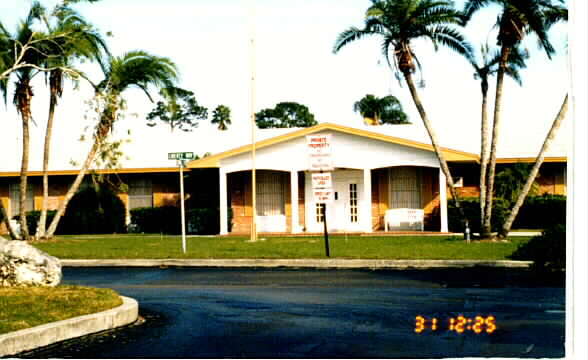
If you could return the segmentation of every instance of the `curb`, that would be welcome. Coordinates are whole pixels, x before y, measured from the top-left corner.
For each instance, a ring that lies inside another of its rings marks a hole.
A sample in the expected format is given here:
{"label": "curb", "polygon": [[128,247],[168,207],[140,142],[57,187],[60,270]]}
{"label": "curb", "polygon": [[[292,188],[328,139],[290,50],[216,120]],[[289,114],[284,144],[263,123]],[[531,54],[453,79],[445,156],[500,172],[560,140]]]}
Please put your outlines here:
{"label": "curb", "polygon": [[333,269],[356,269],[360,268],[375,269],[404,269],[459,268],[484,267],[507,268],[529,268],[533,261],[491,260],[376,260],[354,259],[124,259],[87,259],[65,260],[61,260],[63,267],[227,267],[236,268],[247,267],[276,268],[280,267]]}
{"label": "curb", "polygon": [[121,296],[123,304],[115,308],[94,314],[90,314],[59,321],[0,335],[0,357],[12,355],[25,351],[48,345],[65,340],[82,336],[127,325],[137,320],[138,316],[138,302],[132,298]]}

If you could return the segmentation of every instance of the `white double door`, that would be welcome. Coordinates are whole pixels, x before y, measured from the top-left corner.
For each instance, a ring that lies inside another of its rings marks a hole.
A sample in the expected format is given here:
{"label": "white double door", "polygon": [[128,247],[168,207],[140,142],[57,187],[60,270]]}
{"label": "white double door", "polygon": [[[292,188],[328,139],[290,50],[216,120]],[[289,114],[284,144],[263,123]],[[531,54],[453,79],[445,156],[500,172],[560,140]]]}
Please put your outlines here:
{"label": "white double door", "polygon": [[[334,196],[334,201],[326,205],[326,211],[327,227],[329,231],[335,231],[339,232],[348,231],[361,231],[361,206],[363,199],[363,172],[360,170],[339,170],[331,172],[332,177]],[[310,174],[307,174],[306,189],[307,219],[306,223],[309,224],[309,232],[322,232],[324,226],[323,221],[324,215],[322,205],[317,203],[313,197],[312,192],[312,187],[310,179]]]}

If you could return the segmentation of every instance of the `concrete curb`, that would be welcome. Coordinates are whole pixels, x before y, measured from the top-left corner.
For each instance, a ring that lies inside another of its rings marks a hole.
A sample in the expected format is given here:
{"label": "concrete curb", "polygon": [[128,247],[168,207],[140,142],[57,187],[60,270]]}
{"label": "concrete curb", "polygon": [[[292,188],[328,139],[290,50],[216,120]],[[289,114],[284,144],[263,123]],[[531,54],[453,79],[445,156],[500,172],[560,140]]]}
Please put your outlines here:
{"label": "concrete curb", "polygon": [[403,269],[416,268],[420,269],[441,268],[468,268],[477,266],[503,268],[529,268],[533,261],[487,260],[377,260],[355,259],[123,259],[90,259],[66,260],[62,259],[61,262],[63,267],[231,267],[235,268],[244,267],[251,267],[274,268],[281,267],[304,268],[319,268],[324,269],[328,268],[351,269],[361,268],[374,269]]}
{"label": "concrete curb", "polygon": [[138,316],[138,302],[132,298],[121,296],[123,304],[116,308],[98,313],[86,315],[51,323],[0,335],[0,357],[17,354],[21,352],[52,344],[57,342],[123,326],[131,323],[137,320]]}

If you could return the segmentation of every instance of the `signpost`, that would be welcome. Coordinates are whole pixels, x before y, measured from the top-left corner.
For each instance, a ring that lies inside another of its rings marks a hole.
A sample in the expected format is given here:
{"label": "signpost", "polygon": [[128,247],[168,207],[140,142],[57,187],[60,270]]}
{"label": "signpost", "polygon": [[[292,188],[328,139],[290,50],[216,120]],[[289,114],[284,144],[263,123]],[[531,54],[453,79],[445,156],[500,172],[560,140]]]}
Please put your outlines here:
{"label": "signpost", "polygon": [[322,204],[323,216],[323,225],[326,257],[330,257],[330,251],[328,238],[327,221],[327,204],[334,202],[334,194],[332,186],[332,177],[330,172],[322,172],[325,171],[330,171],[334,170],[333,160],[331,154],[331,134],[315,134],[306,136],[309,165],[309,171],[319,171],[319,173],[311,173],[313,194],[314,199],[316,204]]}
{"label": "signpost", "polygon": [[181,216],[182,248],[184,253],[186,253],[186,243],[185,220],[184,193],[183,167],[184,167],[186,161],[194,159],[194,152],[177,152],[175,153],[168,153],[168,160],[176,160],[178,165],[180,169],[180,198]]}

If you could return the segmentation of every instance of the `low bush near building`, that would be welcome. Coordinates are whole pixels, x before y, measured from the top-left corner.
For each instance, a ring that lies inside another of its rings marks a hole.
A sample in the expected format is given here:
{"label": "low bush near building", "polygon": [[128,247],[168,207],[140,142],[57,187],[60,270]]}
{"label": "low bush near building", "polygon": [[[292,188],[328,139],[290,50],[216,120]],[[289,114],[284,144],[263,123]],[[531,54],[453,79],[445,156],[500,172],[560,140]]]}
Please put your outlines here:
{"label": "low bush near building", "polygon": [[[547,195],[527,197],[515,220],[513,229],[543,229],[565,223],[566,211],[566,197],[561,195]],[[479,232],[480,226],[480,211],[478,198],[462,198],[460,203],[470,223],[470,230],[473,232]],[[501,228],[510,212],[509,204],[506,200],[499,198],[495,198],[493,202],[492,219],[492,231],[496,232]],[[449,230],[453,232],[464,232],[464,224],[457,209],[451,200],[448,204],[448,222]]]}
{"label": "low bush near building", "polygon": [[[480,226],[481,222],[480,217],[480,207],[478,198],[465,198],[460,200],[460,205],[464,212],[466,217],[469,221],[470,231],[478,233],[480,232]],[[492,219],[492,231],[497,231],[503,226],[508,214],[507,202],[503,199],[497,198],[493,200]],[[464,232],[465,224],[453,200],[448,203],[448,223],[449,231],[454,232]]]}
{"label": "low bush near building", "polygon": [[97,189],[93,187],[88,187],[77,192],[71,200],[64,216],[61,221],[59,234],[101,234],[122,233],[126,232],[125,221],[126,212],[125,205],[115,193],[106,187],[101,187]]}
{"label": "low bush near building", "polygon": [[529,260],[534,261],[533,268],[537,270],[565,270],[566,256],[566,230],[564,225],[559,224],[547,229],[539,236],[534,237],[528,242],[519,246],[515,252],[509,257],[515,260]]}
{"label": "low bush near building", "polygon": [[[41,211],[37,210],[33,210],[35,211],[30,211],[26,213],[27,223],[29,234],[35,234],[37,229],[38,223],[40,219]],[[47,227],[51,222],[56,214],[56,210],[48,210],[47,213],[47,217],[46,221]],[[14,220],[19,221],[21,216],[17,215],[13,217]],[[58,234],[62,226],[58,226]]]}
{"label": "low bush near building", "polygon": [[[181,234],[181,212],[179,208],[171,206],[165,206],[163,207],[151,207],[139,208],[131,210],[131,222],[136,227],[133,231],[143,233]],[[186,229],[187,233],[196,234],[219,234],[219,210],[210,208],[199,208],[186,210]]]}

